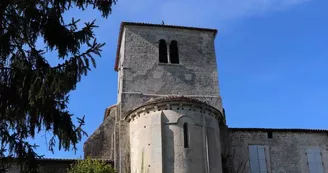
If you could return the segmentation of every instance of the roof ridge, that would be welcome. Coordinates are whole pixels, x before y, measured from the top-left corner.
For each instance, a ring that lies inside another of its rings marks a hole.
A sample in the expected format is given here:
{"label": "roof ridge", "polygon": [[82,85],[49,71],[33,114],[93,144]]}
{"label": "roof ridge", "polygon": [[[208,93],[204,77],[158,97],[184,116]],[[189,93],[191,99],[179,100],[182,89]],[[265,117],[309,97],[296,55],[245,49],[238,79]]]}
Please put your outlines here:
{"label": "roof ridge", "polygon": [[188,29],[205,30],[217,32],[217,29],[203,27],[189,26],[176,25],[160,24],[151,23],[143,22],[133,22],[123,21],[122,24],[125,25],[139,25],[146,26],[163,27],[171,27],[184,29]]}

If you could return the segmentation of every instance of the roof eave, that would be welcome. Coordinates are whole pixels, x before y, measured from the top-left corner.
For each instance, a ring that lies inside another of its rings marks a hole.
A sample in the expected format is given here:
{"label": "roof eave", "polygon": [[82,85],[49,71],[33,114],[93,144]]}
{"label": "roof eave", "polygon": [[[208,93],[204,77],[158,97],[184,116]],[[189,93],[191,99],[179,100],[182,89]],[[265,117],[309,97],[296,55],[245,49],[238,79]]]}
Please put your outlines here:
{"label": "roof eave", "polygon": [[258,131],[275,132],[305,132],[322,133],[328,133],[328,130],[324,129],[309,129],[293,128],[241,128],[229,127],[230,130],[235,131]]}

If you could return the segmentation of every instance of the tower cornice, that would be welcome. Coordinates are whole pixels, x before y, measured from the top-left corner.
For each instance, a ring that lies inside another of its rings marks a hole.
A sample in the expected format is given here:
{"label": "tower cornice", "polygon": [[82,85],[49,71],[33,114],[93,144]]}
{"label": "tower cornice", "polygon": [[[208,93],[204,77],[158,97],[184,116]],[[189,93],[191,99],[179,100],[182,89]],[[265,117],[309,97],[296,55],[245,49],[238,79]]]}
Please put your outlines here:
{"label": "tower cornice", "polygon": [[169,110],[180,111],[184,113],[182,114],[188,114],[188,112],[199,112],[205,115],[211,116],[217,119],[220,123],[224,123],[225,125],[225,118],[221,111],[216,108],[201,101],[196,99],[182,96],[168,96],[166,97],[160,97],[149,101],[142,105],[137,107],[131,111],[130,111],[126,114],[125,119],[126,121],[130,122],[140,117],[148,114],[153,112]]}

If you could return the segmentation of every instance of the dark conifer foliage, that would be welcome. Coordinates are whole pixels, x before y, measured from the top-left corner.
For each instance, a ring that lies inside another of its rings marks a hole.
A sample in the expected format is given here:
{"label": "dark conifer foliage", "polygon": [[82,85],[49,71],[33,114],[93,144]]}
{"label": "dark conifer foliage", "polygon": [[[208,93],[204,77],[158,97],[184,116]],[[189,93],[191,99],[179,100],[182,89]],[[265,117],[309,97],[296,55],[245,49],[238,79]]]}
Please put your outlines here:
{"label": "dark conifer foliage", "polygon": [[[39,133],[49,133],[53,135],[48,140],[49,150],[53,151],[55,147],[66,150],[76,149],[76,145],[85,133],[82,129],[84,118],[78,119],[78,124],[73,124],[72,115],[68,110],[69,92],[75,89],[82,76],[87,74],[91,67],[95,65],[95,56],[99,56],[104,43],[98,43],[93,31],[96,26],[94,21],[87,23],[81,28],[76,27],[79,20],[72,19],[68,24],[64,22],[63,13],[74,7],[83,10],[90,7],[100,11],[103,17],[107,17],[111,12],[112,5],[116,4],[116,0],[0,0],[0,115],[0,162],[11,157],[18,158],[23,172],[37,172],[35,159],[39,157],[35,152],[35,144],[30,144],[27,139],[33,137]],[[54,51],[58,53],[58,58],[64,62],[53,67],[48,63],[47,59],[55,57],[46,57],[46,51]],[[37,38],[44,41],[45,47],[36,47]],[[81,53],[81,46],[88,47]]]}

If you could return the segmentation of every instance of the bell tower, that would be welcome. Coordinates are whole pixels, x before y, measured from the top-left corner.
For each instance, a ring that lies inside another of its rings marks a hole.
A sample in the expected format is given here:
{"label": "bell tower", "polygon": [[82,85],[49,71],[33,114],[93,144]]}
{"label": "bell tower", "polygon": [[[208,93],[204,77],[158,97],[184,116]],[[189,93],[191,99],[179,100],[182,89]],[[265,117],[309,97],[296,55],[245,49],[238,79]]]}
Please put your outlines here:
{"label": "bell tower", "polygon": [[151,99],[159,96],[176,95],[181,95],[201,100],[221,110],[222,108],[219,92],[218,76],[214,42],[218,30],[212,29],[187,27],[139,23],[122,22],[120,30],[115,69],[118,73],[118,103],[121,103],[121,110],[123,113]]}
{"label": "bell tower", "polygon": [[122,22],[120,29],[115,66],[115,69],[118,73],[118,87],[117,110],[114,137],[115,141],[114,152],[114,163],[117,170],[121,173],[125,172],[124,168],[128,167],[130,156],[130,143],[131,127],[125,119],[128,113],[136,107],[144,104],[150,100],[165,96],[182,96],[202,101],[222,112],[221,98],[219,92],[219,88],[217,67],[214,42],[217,32],[215,29],[200,28],[142,23]]}

